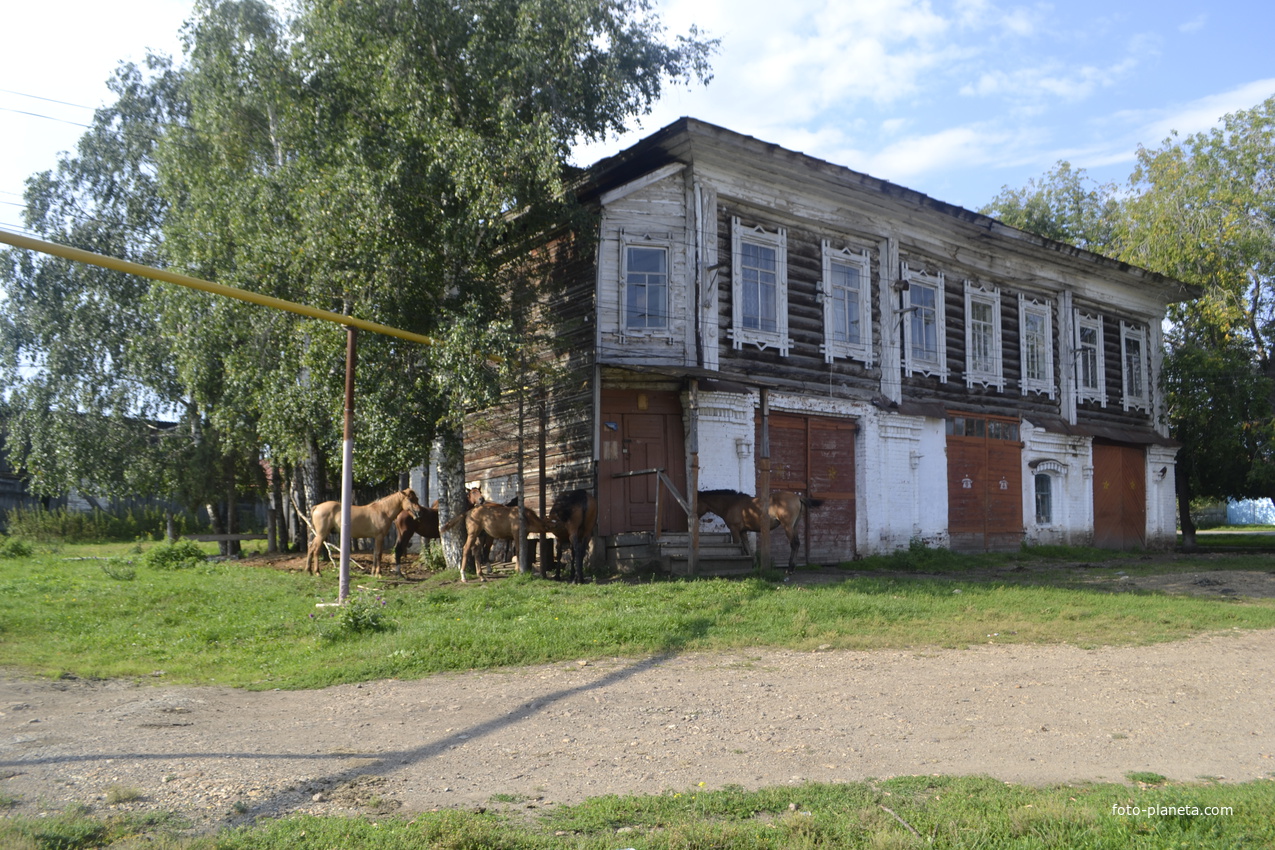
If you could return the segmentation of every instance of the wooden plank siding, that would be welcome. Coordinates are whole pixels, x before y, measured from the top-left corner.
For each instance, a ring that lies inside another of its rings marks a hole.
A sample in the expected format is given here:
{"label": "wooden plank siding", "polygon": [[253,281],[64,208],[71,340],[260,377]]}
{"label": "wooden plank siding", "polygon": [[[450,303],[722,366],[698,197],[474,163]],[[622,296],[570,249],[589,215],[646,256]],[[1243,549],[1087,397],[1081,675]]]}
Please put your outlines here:
{"label": "wooden plank siding", "polygon": [[[848,245],[869,252],[870,278],[862,283],[875,293],[880,273],[880,258],[876,240],[853,233],[815,230],[800,223],[761,217],[756,211],[734,203],[721,202],[717,211],[718,259],[723,264],[718,305],[720,329],[719,361],[721,372],[776,386],[850,397],[879,392],[881,376],[878,354],[870,367],[857,360],[840,357],[828,365],[820,348],[825,341],[823,307],[817,296],[823,274],[822,239],[830,239],[836,248]],[[732,219],[738,216],[745,227],[760,226],[772,231],[780,226],[787,228],[788,334],[794,343],[787,357],[776,350],[745,343],[736,350],[727,333],[733,322],[732,253]],[[870,320],[875,348],[879,348],[881,314],[878,300],[872,296]]]}
{"label": "wooden plank siding", "polygon": [[[882,306],[876,294],[881,272],[879,243],[882,235],[815,229],[805,222],[724,198],[718,206],[717,231],[718,254],[722,266],[718,305],[720,369],[725,373],[774,386],[848,397],[861,397],[879,392],[881,377]],[[936,402],[992,415],[1061,418],[1064,369],[1074,374],[1074,363],[1063,361],[1062,327],[1072,325],[1060,316],[1059,291],[1046,288],[1041,281],[1023,277],[996,279],[974,265],[939,258],[904,244],[900,249],[901,260],[913,267],[944,273],[946,379],[919,374],[902,377],[904,401]],[[732,221],[737,217],[744,228],[759,227],[771,232],[783,227],[786,231],[788,298],[788,335],[793,343],[788,355],[746,343],[736,350],[728,334],[733,322],[732,253]],[[823,310],[816,296],[822,275],[822,239],[868,251],[870,264],[871,318],[874,354],[870,368],[857,360],[838,358],[833,365],[826,364],[820,347],[824,341]],[[976,382],[967,387],[966,374],[967,332],[965,302],[965,281],[999,289],[1003,388]],[[1147,320],[1130,313],[1113,311],[1111,305],[1085,306],[1081,309],[1103,316],[1107,405],[1084,401],[1077,408],[1083,421],[1124,428],[1148,429],[1152,424],[1146,411],[1122,410],[1123,368],[1121,353],[1121,321],[1147,327]],[[1019,294],[1049,304],[1055,393],[1023,392]]]}
{"label": "wooden plank siding", "polygon": [[[528,360],[544,370],[533,375],[533,385],[524,398],[523,443],[524,491],[527,504],[541,514],[548,507],[539,500],[541,431],[545,448],[546,498],[550,503],[557,493],[574,488],[594,490],[593,447],[593,379],[596,356],[594,341],[595,293],[595,248],[590,240],[564,235],[546,245],[539,257],[533,306],[524,307],[527,325],[536,331]],[[468,415],[465,424],[466,479],[470,481],[515,480],[518,463],[518,398],[507,393],[500,403]]]}

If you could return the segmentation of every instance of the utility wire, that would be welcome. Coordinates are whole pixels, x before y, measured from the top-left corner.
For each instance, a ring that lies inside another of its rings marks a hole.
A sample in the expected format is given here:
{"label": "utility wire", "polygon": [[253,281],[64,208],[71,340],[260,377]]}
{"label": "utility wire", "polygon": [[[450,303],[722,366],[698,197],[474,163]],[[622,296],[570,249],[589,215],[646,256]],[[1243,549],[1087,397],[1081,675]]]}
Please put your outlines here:
{"label": "utility wire", "polygon": [[32,112],[4,107],[0,107],[0,111],[10,112],[15,114],[29,116],[71,125],[88,129],[91,125]]}
{"label": "utility wire", "polygon": [[42,101],[79,108],[79,109],[93,110],[95,107],[91,107],[59,100],[52,98],[26,93],[4,88],[0,88],[0,92]]}

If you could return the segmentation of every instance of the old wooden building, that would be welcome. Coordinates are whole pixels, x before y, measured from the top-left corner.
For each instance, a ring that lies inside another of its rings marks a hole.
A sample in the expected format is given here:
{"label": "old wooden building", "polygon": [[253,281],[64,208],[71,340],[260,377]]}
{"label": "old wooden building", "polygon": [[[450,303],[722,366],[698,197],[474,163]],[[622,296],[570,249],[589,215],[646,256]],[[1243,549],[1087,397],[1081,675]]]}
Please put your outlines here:
{"label": "old wooden building", "polygon": [[[529,497],[584,485],[599,494],[602,536],[655,530],[657,477],[625,474],[663,468],[673,488],[732,488],[756,493],[760,468],[769,460],[771,487],[801,492],[824,501],[807,515],[802,556],[822,564],[922,543],[965,550],[1016,548],[1023,542],[1132,547],[1167,545],[1174,540],[1174,444],[1166,436],[1160,392],[1161,324],[1167,304],[1194,294],[1177,281],[1023,231],[879,179],[693,119],[682,119],[589,170],[578,191],[595,214],[595,231],[557,233],[543,248],[552,261],[537,309],[556,323],[554,360],[563,376],[527,407],[523,464]],[[468,475],[498,497],[510,491],[515,476],[508,445],[476,425],[470,432]],[[667,494],[659,500],[662,529],[686,529],[686,515]]]}

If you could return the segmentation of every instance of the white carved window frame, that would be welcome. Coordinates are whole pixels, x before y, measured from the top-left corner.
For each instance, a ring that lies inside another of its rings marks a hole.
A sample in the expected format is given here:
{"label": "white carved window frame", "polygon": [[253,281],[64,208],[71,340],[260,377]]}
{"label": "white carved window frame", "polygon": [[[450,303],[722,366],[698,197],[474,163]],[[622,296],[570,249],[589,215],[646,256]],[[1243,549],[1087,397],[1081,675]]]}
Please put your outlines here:
{"label": "white carved window frame", "polygon": [[[904,332],[903,362],[906,375],[921,374],[937,378],[945,383],[948,376],[946,352],[945,295],[944,277],[942,272],[930,274],[910,268],[904,262],[901,266],[902,278],[905,282],[900,317]],[[932,354],[925,352],[918,354],[915,350],[913,338],[919,323],[927,318],[932,321],[935,329],[936,351]],[[933,296],[933,305],[917,304],[913,292],[914,287],[931,292]]]}
{"label": "white carved window frame", "polygon": [[[617,332],[622,343],[626,337],[673,339],[674,293],[672,267],[672,234],[665,232],[636,232],[622,229],[619,234],[619,274],[618,289],[619,315]],[[665,257],[665,322],[663,327],[628,327],[629,306],[628,299],[628,257],[630,248],[646,248],[663,250]]]}
{"label": "white carved window frame", "polygon": [[[850,248],[833,249],[829,240],[822,240],[822,278],[819,285],[818,295],[823,306],[824,328],[824,343],[820,346],[826,363],[832,363],[837,357],[859,360],[869,367],[873,362],[873,351],[870,270],[870,259],[867,250],[856,251]],[[835,339],[837,289],[845,289],[847,303],[852,297],[858,308],[860,333],[858,341],[841,340]],[[858,269],[859,285],[857,293],[851,293],[848,288],[834,286],[834,264]]]}
{"label": "white carved window frame", "polygon": [[[740,349],[746,344],[756,345],[760,350],[775,349],[782,356],[787,356],[793,343],[788,334],[788,297],[786,228],[769,231],[760,226],[748,227],[743,225],[737,216],[732,221],[732,326],[729,333],[734,349]],[[775,330],[744,327],[744,299],[743,248],[745,244],[752,244],[773,250],[775,254]]]}
{"label": "white carved window frame", "polygon": [[[1135,409],[1151,413],[1151,392],[1148,379],[1149,375],[1148,365],[1147,332],[1144,326],[1127,323],[1121,321],[1121,356],[1123,383],[1122,403],[1125,411]],[[1136,361],[1131,363],[1130,352],[1130,342],[1136,342],[1138,351]]]}
{"label": "white carved window frame", "polygon": [[[986,387],[992,386],[1003,392],[1004,388],[1000,290],[996,287],[990,288],[965,280],[964,287],[966,349],[966,385],[971,388],[977,383]],[[975,305],[989,307],[991,312],[989,350],[990,362],[983,368],[975,368],[975,332],[974,309]]]}
{"label": "white carved window frame", "polygon": [[[1042,302],[1024,295],[1018,294],[1020,325],[1020,387],[1023,395],[1032,392],[1046,394],[1051,400],[1055,398],[1055,384],[1053,366],[1052,306],[1048,300]],[[1043,318],[1042,360],[1044,376],[1034,378],[1028,375],[1028,365],[1030,361],[1030,341],[1027,324],[1029,314]]]}
{"label": "white carved window frame", "polygon": [[[1078,308],[1075,312],[1075,366],[1077,402],[1097,401],[1101,407],[1106,407],[1105,357],[1105,346],[1103,328],[1104,323],[1100,315],[1086,313]],[[1084,330],[1095,331],[1096,344],[1093,348],[1094,352],[1095,382],[1086,382],[1086,350],[1091,347],[1082,342]]]}

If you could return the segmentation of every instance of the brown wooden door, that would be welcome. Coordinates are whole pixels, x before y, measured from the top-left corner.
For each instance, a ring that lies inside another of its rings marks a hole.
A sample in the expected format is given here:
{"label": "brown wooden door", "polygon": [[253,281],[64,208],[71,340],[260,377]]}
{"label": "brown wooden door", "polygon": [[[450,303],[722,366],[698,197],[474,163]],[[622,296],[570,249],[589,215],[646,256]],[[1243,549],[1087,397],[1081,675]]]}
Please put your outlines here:
{"label": "brown wooden door", "polygon": [[1019,548],[1024,535],[1022,499],[1022,444],[1019,440],[1019,423],[1015,420],[951,413],[947,421],[948,486],[949,502],[949,535],[952,549],[959,551],[1001,551]]}
{"label": "brown wooden door", "polygon": [[1143,548],[1146,542],[1146,508],[1145,453],[1143,447],[1095,441],[1093,447],[1094,473],[1094,545],[1101,548],[1122,549]]}
{"label": "brown wooden door", "polygon": [[[771,414],[770,419],[771,489],[791,491],[824,502],[818,507],[804,511],[798,529],[802,544],[797,557],[807,563],[838,563],[854,559],[856,550],[855,461],[855,435],[858,427],[853,420],[786,414]],[[788,564],[789,545],[781,528],[772,531],[771,550],[773,563]],[[757,419],[759,446],[761,422]]]}
{"label": "brown wooden door", "polygon": [[[654,475],[614,478],[615,473],[663,468],[685,498],[686,492],[685,457],[681,401],[676,392],[604,390],[602,394],[601,441],[601,460],[599,464],[599,534],[606,535],[627,532],[649,532],[655,530],[658,478]],[[663,531],[685,531],[687,527],[685,514],[666,490],[658,494]]]}

